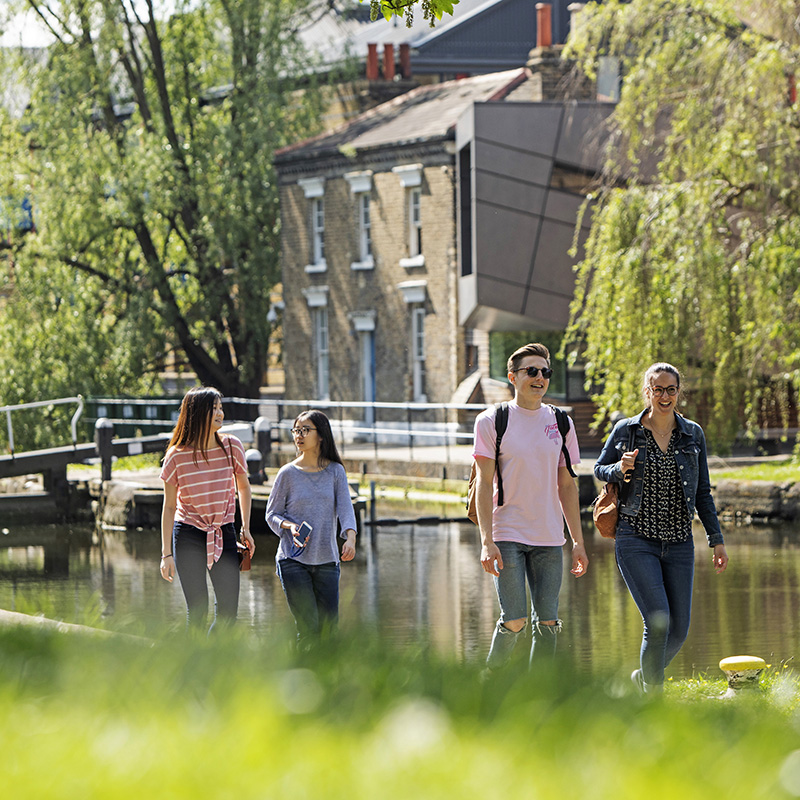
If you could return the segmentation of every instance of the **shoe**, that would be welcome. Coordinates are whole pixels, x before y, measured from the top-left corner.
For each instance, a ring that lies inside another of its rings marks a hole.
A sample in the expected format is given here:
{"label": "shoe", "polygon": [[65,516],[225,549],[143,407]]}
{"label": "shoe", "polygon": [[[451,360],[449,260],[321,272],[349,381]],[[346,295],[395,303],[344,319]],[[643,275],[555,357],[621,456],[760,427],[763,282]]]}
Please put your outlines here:
{"label": "shoe", "polygon": [[643,677],[641,669],[635,669],[631,674],[631,680],[639,693],[644,695],[644,684]]}

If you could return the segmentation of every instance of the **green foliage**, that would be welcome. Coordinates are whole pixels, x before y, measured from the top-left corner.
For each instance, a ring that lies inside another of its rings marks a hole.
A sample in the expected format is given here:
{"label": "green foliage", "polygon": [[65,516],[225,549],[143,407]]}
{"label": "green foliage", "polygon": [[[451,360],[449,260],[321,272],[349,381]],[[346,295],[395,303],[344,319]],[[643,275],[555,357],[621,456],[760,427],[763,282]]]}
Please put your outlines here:
{"label": "green foliage", "polygon": [[791,712],[796,683],[780,693],[726,702],[708,698],[707,685],[692,695],[681,695],[669,687],[664,699],[639,698],[611,677],[593,679],[564,669],[542,670],[535,678],[521,669],[481,681],[480,665],[450,661],[421,646],[399,650],[362,632],[300,656],[275,642],[222,637],[210,641],[172,640],[145,647],[128,641],[54,635],[18,629],[0,631],[0,723],[3,733],[5,791],[11,797],[64,798],[139,797],[358,798],[548,798],[566,796],[621,800],[644,797],[704,800],[710,796],[778,799],[797,795],[796,734]]}
{"label": "green foliage", "polygon": [[601,56],[618,58],[624,85],[612,122],[614,134],[605,174],[605,188],[596,199],[584,261],[579,266],[568,348],[587,362],[587,377],[604,412],[634,413],[641,408],[640,384],[643,371],[652,361],[669,360],[687,375],[686,411],[704,421],[710,441],[725,447],[747,426],[752,430],[773,415],[772,425],[787,423],[788,392],[800,390],[800,182],[797,169],[800,105],[790,102],[788,76],[797,73],[798,35],[784,20],[793,18],[790,0],[761,7],[758,28],[746,27],[723,0],[614,1],[588,5],[570,43],[570,53],[592,74]]}
{"label": "green foliage", "polygon": [[266,318],[270,290],[279,278],[278,193],[271,164],[274,150],[318,129],[318,90],[307,72],[311,62],[295,36],[297,16],[305,9],[299,0],[220,0],[200,4],[179,0],[168,19],[154,18],[152,4],[143,7],[120,0],[64,0],[56,17],[38,0],[29,3],[49,20],[56,41],[40,59],[27,52],[5,51],[0,66],[5,82],[30,89],[30,104],[22,120],[0,112],[0,194],[12,208],[24,198],[31,200],[36,230],[22,235],[7,223],[4,231],[6,262],[0,287],[0,397],[7,402],[68,394],[136,392],[143,390],[174,349],[203,382],[215,385],[229,396],[255,396],[263,378],[271,327]]}
{"label": "green foliage", "polygon": [[[375,20],[381,15],[387,20],[391,20],[395,16],[405,20],[407,27],[412,27],[415,7],[419,6],[423,14],[423,18],[429,22],[430,27],[435,27],[436,20],[441,20],[445,13],[452,15],[459,0],[369,0],[371,11],[371,20]],[[367,0],[358,0],[362,3]]]}
{"label": "green foliage", "polygon": [[767,481],[775,483],[783,483],[787,482],[796,483],[800,480],[800,458],[794,458],[766,462],[745,467],[726,469],[716,469],[712,472],[713,480],[727,479],[732,480],[755,481]]}

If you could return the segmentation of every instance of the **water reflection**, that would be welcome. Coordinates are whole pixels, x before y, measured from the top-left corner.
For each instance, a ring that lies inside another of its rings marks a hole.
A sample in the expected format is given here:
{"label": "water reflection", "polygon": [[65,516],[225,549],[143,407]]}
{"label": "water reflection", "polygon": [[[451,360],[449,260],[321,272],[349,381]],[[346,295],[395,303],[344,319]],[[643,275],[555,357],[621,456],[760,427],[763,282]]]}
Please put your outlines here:
{"label": "water reflection", "polygon": [[[341,614],[343,623],[379,626],[394,642],[407,643],[424,634],[440,649],[471,660],[484,658],[498,610],[492,583],[479,567],[477,529],[467,522],[436,525],[405,524],[378,528],[374,538],[364,534],[356,562],[342,565]],[[102,622],[110,628],[158,636],[165,624],[179,629],[185,612],[180,586],[162,581],[158,572],[159,538],[157,531],[106,532],[101,537],[87,527],[42,526],[13,530],[0,537],[0,607],[89,624]],[[792,658],[798,647],[797,617],[800,598],[800,526],[729,526],[724,529],[731,562],[726,574],[716,576],[702,531],[696,530],[697,557],[693,620],[688,641],[667,674],[680,678],[701,670],[716,675],[720,657],[752,653],[775,663]],[[561,642],[576,663],[595,668],[634,667],[641,635],[641,621],[615,566],[612,543],[587,531],[587,548],[591,562],[589,574],[577,580],[565,571],[560,613],[565,622]],[[290,635],[291,621],[273,565],[277,537],[257,537],[258,554],[250,573],[243,574],[239,619],[258,634]]]}

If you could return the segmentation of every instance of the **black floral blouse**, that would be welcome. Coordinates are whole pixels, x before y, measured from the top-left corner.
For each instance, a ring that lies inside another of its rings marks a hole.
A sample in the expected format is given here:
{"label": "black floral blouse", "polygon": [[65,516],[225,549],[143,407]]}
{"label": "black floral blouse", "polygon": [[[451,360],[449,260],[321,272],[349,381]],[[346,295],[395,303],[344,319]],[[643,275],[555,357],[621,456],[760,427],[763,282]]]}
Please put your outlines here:
{"label": "black floral blouse", "polygon": [[632,519],[634,529],[638,534],[647,538],[673,542],[681,542],[690,539],[692,535],[692,528],[675,458],[675,443],[678,429],[674,429],[666,451],[662,452],[650,430],[643,428],[647,442],[641,505],[638,515]]}

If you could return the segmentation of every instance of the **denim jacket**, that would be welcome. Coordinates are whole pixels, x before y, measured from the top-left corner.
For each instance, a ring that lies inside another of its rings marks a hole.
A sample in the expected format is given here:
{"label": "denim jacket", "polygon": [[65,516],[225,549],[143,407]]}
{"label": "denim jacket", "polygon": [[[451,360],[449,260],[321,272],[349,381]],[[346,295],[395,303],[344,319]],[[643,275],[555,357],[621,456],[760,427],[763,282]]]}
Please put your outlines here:
{"label": "denim jacket", "polygon": [[[630,517],[636,517],[641,503],[647,444],[641,420],[647,409],[636,416],[618,421],[608,438],[594,468],[595,477],[604,482],[620,483],[620,513]],[[675,413],[678,435],[675,445],[675,455],[690,519],[694,517],[695,509],[705,530],[710,548],[724,543],[712,495],[708,470],[705,438],[701,426]],[[620,457],[629,449],[630,435],[634,434],[631,449],[639,449],[631,481],[624,483]]]}

